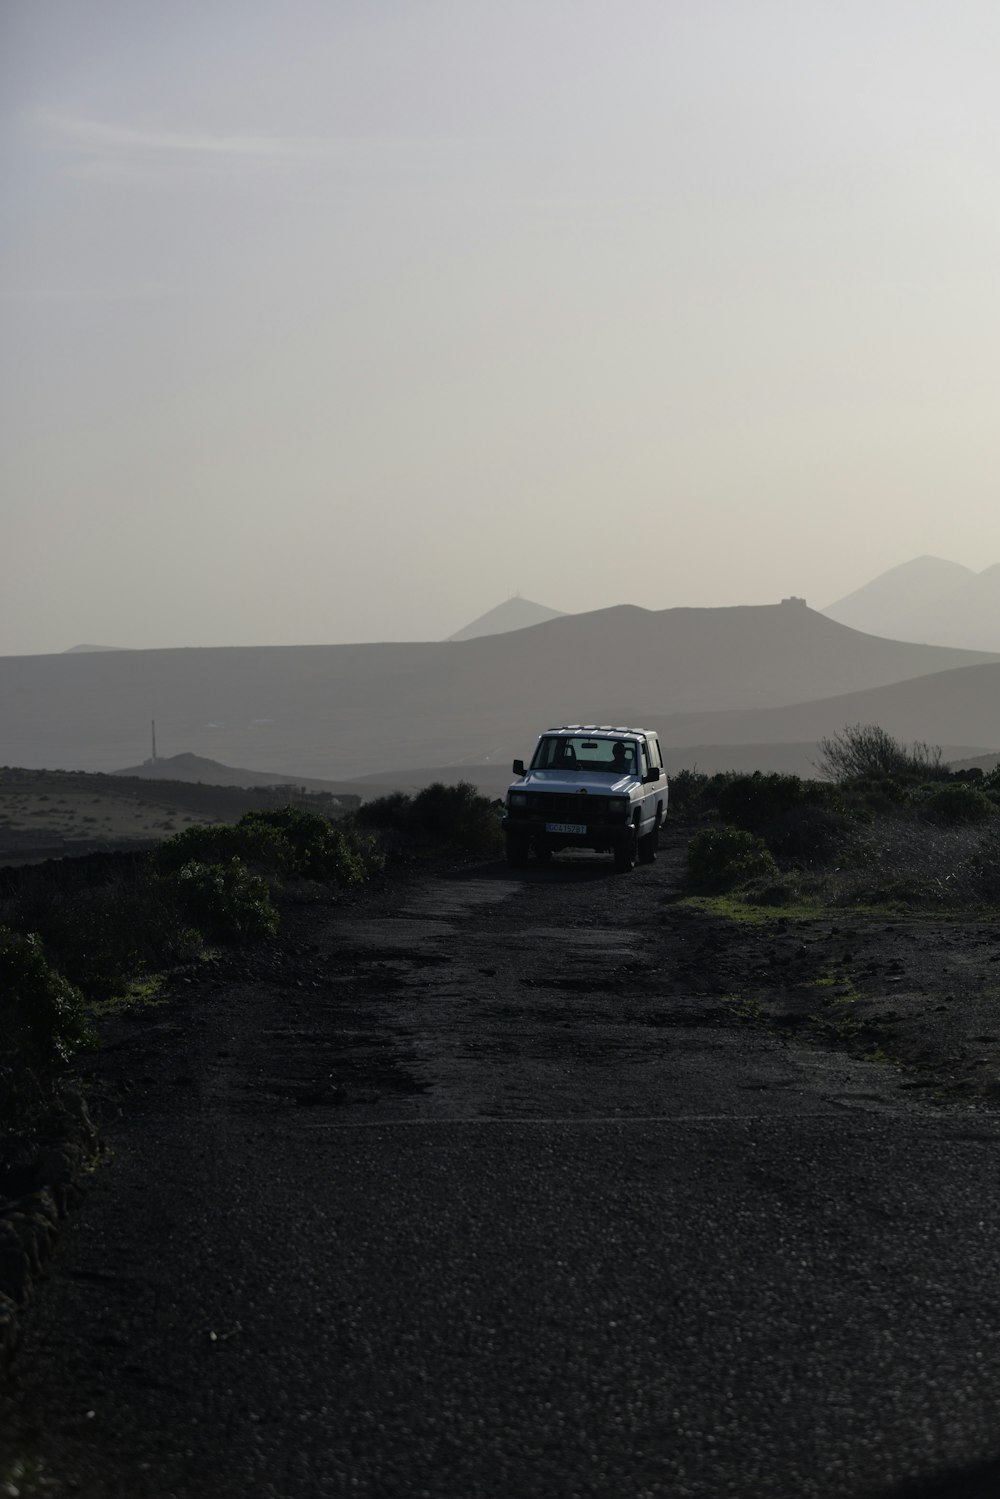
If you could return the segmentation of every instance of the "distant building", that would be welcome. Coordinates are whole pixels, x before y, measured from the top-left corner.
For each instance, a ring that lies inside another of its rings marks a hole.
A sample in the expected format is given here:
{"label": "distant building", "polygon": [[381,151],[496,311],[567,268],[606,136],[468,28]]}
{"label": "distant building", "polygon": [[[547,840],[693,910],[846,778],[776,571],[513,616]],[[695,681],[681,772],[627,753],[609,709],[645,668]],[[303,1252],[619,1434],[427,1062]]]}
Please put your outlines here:
{"label": "distant building", "polygon": [[780,602],[782,606],[794,606],[807,607],[807,602],[805,598],[794,596],[782,598]]}

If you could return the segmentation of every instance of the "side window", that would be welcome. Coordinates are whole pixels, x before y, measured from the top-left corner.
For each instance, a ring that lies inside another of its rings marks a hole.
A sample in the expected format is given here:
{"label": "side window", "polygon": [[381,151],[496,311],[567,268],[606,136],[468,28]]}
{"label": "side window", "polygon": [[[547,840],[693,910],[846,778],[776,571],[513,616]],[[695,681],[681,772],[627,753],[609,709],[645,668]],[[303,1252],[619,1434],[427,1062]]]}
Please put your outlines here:
{"label": "side window", "polygon": [[650,762],[648,752],[648,744],[644,741],[641,745],[641,762],[640,773],[644,778],[650,767]]}

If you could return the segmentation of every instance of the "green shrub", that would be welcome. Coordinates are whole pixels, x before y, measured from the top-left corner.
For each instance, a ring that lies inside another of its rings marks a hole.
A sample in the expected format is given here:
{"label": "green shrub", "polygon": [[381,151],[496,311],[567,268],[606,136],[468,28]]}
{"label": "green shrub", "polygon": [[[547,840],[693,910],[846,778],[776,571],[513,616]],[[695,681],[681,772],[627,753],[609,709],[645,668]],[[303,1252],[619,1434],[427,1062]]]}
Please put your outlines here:
{"label": "green shrub", "polygon": [[756,878],[778,876],[778,868],[773,856],[762,839],[749,832],[732,828],[706,829],[692,839],[688,848],[687,886],[691,891],[702,893],[723,893]]}
{"label": "green shrub", "polygon": [[235,858],[254,871],[268,876],[276,882],[293,877],[337,884],[360,883],[383,862],[372,840],[348,826],[288,805],[282,808],[247,812],[233,825],[191,827],[161,845],[156,855],[161,869],[174,874],[189,863],[224,864]]}
{"label": "green shrub", "polygon": [[997,808],[989,797],[971,785],[960,783],[952,783],[932,791],[919,804],[922,814],[944,824],[982,823],[997,815]]}
{"label": "green shrub", "polygon": [[843,809],[805,803],[799,807],[777,815],[763,830],[766,843],[779,860],[801,867],[825,864],[838,855],[855,828],[855,823]]}
{"label": "green shrub", "polygon": [[355,815],[357,821],[365,826],[382,830],[402,830],[408,823],[411,814],[412,797],[402,792],[394,792],[371,800],[363,804]]}
{"label": "green shrub", "polygon": [[803,780],[796,775],[766,774],[758,771],[750,775],[733,776],[717,792],[718,815],[728,824],[763,837],[772,852],[788,861],[811,863],[822,862],[837,850],[851,826],[836,789],[825,783]]}
{"label": "green shrub", "polygon": [[190,942],[173,903],[155,880],[127,891],[111,888],[82,889],[71,898],[58,900],[38,924],[46,943],[62,970],[92,1000],[103,1000],[123,992],[137,975],[188,955]]}
{"label": "green shrub", "polygon": [[266,882],[248,869],[237,857],[225,863],[205,864],[193,859],[169,877],[169,885],[184,915],[198,930],[211,939],[239,944],[275,934],[278,924],[278,914],[271,902]]}
{"label": "green shrub", "polygon": [[720,791],[717,798],[718,813],[726,823],[750,831],[758,832],[777,815],[801,805],[804,798],[804,784],[798,776],[756,771],[749,775],[734,776]]}
{"label": "green shrub", "polygon": [[251,812],[234,824],[212,825],[194,825],[162,843],[155,854],[159,868],[166,873],[173,873],[192,861],[204,864],[223,863],[235,858],[256,869],[279,875],[290,873],[295,863],[295,853],[291,844],[280,829],[262,820],[267,814]]}
{"label": "green shrub", "polygon": [[352,884],[360,883],[381,867],[384,861],[373,840],[352,827],[291,806],[267,811],[257,811],[246,814],[236,826],[262,839],[269,836],[280,839],[292,852],[291,872],[300,877],[327,883]]}
{"label": "green shrub", "polygon": [[498,805],[478,793],[471,783],[460,782],[454,785],[435,783],[421,790],[413,799],[412,813],[414,827],[419,831],[452,843],[470,852],[500,853],[502,842]]}
{"label": "green shrub", "polygon": [[829,785],[816,781],[804,781],[799,776],[774,773],[767,774],[757,771],[752,774],[732,777],[719,791],[716,799],[718,812],[724,821],[748,831],[763,832],[777,819],[806,807],[829,806],[837,804],[835,794]]}
{"label": "green shrub", "polygon": [[844,793],[852,809],[875,814],[888,814],[899,813],[910,806],[913,794],[911,785],[890,776],[876,777],[866,777],[852,781]]}
{"label": "green shrub", "polygon": [[429,785],[413,797],[397,793],[365,803],[356,815],[359,821],[368,826],[408,834],[421,841],[451,844],[472,853],[499,854],[503,848],[499,814],[500,804],[480,795],[472,784],[463,782],[448,786],[440,782]]}
{"label": "green shrub", "polygon": [[4,1039],[4,1060],[36,1069],[67,1061],[72,1052],[92,1038],[80,991],[49,965],[41,940],[36,933],[19,933],[7,927],[0,927],[0,1032]]}
{"label": "green shrub", "polygon": [[669,782],[669,805],[672,813],[683,813],[693,811],[697,808],[705,792],[709,782],[708,776],[693,769],[683,768],[671,775]]}
{"label": "green shrub", "polygon": [[58,970],[91,1000],[103,1000],[124,992],[136,976],[192,956],[192,942],[168,889],[157,876],[152,857],[97,855],[62,862],[48,870],[27,871],[14,898],[6,903],[6,920],[21,931],[37,931]]}

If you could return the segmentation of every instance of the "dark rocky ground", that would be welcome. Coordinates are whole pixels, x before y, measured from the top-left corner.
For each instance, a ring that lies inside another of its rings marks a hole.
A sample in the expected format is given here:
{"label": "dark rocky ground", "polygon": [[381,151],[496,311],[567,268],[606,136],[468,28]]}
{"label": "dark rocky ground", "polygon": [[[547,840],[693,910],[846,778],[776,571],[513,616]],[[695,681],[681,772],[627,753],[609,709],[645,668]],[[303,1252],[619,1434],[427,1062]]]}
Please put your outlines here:
{"label": "dark rocky ground", "polygon": [[86,1079],[107,1150],[82,1209],[69,1220],[0,1407],[8,1494],[179,1499],[252,1494],[291,1499],[346,1495],[496,1499],[565,1496],[968,1496],[1000,1493],[1000,1303],[994,1277],[1000,1192],[993,1028],[1000,949],[992,923],[872,917],[742,924],[677,903],[681,840],[654,866],[620,878],[601,859],[569,858],[515,874],[496,864],[411,874],[339,905],[305,897],[287,910],[277,943],[178,979],[169,1003],[112,1019]]}
{"label": "dark rocky ground", "polygon": [[[846,913],[818,918],[795,916],[733,921],[694,909],[687,917],[695,958],[684,978],[688,988],[714,996],[727,995],[733,1012],[797,1040],[843,1049],[855,1056],[894,1063],[904,1070],[901,1087],[925,1089],[932,1099],[1000,1099],[1000,920],[974,915],[931,916],[926,914]],[[683,907],[674,913],[674,920],[685,920]]]}

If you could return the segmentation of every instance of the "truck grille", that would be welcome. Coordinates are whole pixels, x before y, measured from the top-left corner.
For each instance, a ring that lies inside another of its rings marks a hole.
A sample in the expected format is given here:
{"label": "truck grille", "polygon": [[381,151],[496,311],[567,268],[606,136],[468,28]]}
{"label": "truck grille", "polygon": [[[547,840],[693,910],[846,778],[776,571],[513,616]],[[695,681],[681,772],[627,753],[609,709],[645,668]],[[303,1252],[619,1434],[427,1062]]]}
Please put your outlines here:
{"label": "truck grille", "polygon": [[509,814],[513,818],[534,818],[569,823],[606,822],[609,818],[607,797],[576,793],[531,792],[526,794],[527,806],[523,808],[512,807]]}

